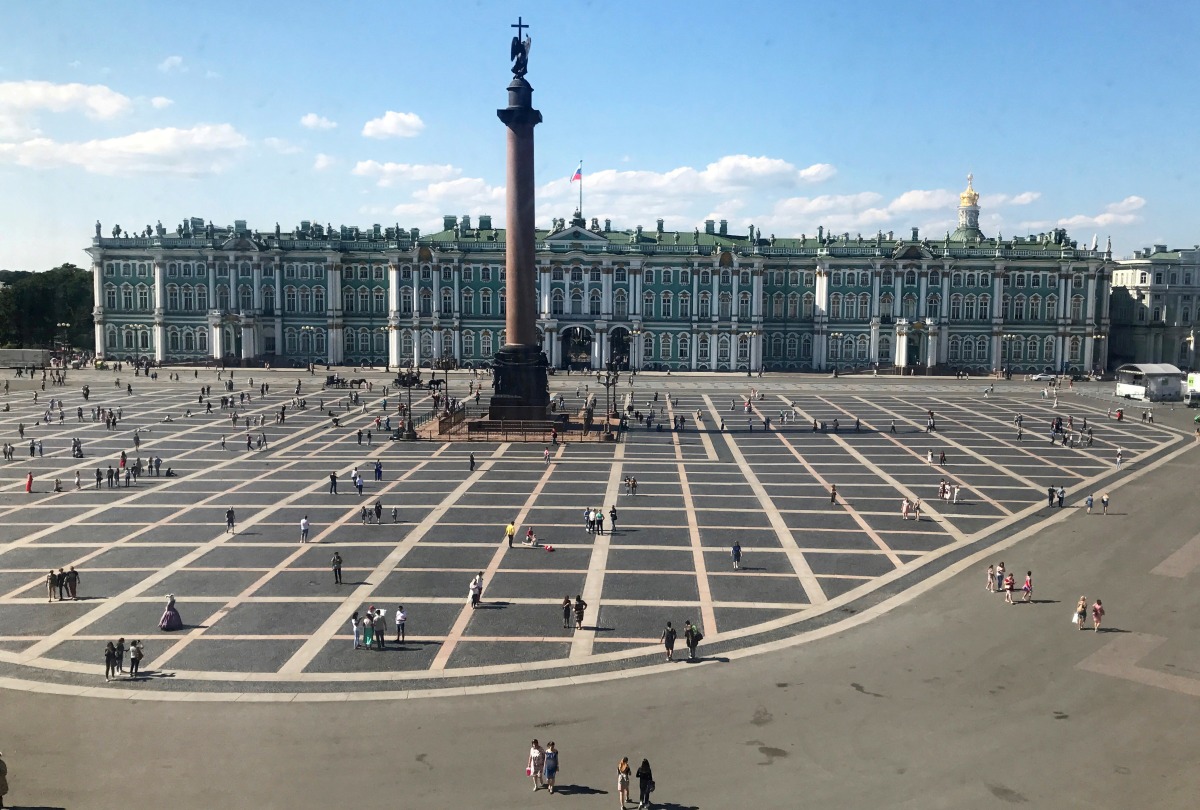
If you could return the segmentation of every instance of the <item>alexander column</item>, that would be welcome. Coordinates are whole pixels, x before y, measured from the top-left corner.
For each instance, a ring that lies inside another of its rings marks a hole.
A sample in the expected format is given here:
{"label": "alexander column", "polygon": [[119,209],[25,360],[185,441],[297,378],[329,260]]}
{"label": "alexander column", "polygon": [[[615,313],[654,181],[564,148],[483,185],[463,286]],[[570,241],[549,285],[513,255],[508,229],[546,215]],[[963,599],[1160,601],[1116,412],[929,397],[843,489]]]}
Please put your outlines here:
{"label": "alexander column", "polygon": [[488,416],[493,420],[547,420],[549,405],[547,374],[548,363],[537,338],[535,240],[534,127],[542,121],[541,113],[532,107],[532,88],[525,78],[531,41],[528,36],[520,37],[526,25],[519,18],[511,47],[513,80],[508,87],[508,107],[496,112],[507,128],[506,239],[506,343],[494,357],[494,392]]}

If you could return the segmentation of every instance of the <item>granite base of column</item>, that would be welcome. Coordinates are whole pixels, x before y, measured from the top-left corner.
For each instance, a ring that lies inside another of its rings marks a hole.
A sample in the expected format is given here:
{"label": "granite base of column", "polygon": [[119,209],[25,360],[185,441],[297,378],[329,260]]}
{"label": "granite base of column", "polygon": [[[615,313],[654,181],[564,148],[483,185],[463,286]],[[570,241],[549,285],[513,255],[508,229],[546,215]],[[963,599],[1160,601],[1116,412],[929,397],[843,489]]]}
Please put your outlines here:
{"label": "granite base of column", "polygon": [[550,402],[547,375],[548,361],[539,346],[506,346],[494,355],[493,376],[494,393],[489,408],[489,419],[495,421],[505,420],[544,421],[548,419]]}

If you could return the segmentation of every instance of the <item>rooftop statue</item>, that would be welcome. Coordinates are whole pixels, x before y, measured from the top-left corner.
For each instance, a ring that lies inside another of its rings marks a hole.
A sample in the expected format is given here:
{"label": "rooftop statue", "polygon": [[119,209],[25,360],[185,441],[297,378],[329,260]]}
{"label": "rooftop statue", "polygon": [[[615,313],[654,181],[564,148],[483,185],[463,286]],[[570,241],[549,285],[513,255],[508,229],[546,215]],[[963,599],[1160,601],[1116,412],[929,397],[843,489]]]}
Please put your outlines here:
{"label": "rooftop statue", "polygon": [[513,37],[510,50],[510,59],[513,60],[512,71],[515,78],[524,78],[528,68],[528,60],[531,43],[531,39],[527,34],[522,41],[521,35],[524,28],[530,27],[522,23],[520,16],[518,23],[511,26],[518,29],[517,35]]}
{"label": "rooftop statue", "polygon": [[101,236],[101,224],[98,219],[95,224],[95,236],[100,239]]}

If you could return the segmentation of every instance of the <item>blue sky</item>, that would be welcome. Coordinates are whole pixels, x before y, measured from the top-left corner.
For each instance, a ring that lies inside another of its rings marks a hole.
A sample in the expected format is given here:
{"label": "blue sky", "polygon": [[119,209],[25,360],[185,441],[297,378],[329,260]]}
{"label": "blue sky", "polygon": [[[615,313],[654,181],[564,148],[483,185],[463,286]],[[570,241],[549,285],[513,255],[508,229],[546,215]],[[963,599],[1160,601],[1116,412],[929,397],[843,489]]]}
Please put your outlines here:
{"label": "blue sky", "polygon": [[0,44],[0,263],[4,269],[45,269],[68,260],[83,265],[95,220],[137,231],[160,220],[169,228],[193,215],[224,225],[241,218],[263,231],[308,219],[339,224],[440,228],[442,213],[503,216],[504,130],[494,111],[505,103],[510,23],[523,14],[533,38],[529,78],[546,121],[537,129],[538,224],[571,215],[577,195],[568,178],[584,159],[584,215],[612,219],[615,227],[693,228],[707,218],[728,219],[735,233],[752,223],[769,235],[814,234],[818,226],[864,234],[918,226],[935,237],[952,228],[958,191],[973,171],[986,234],[1020,235],[1062,225],[1082,242],[1111,235],[1118,256],[1153,243],[1199,243],[1196,134],[1200,108],[1194,54],[1200,3],[1030,3],[586,2],[443,2],[269,3],[9,3]]}

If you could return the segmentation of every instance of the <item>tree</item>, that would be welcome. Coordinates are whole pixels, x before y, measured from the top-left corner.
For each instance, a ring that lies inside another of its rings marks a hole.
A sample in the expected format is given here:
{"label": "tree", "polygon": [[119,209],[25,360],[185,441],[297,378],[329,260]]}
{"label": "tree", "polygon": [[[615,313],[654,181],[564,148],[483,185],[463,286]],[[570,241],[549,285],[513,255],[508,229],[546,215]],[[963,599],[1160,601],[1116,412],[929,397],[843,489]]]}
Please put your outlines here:
{"label": "tree", "polygon": [[90,347],[93,339],[93,298],[92,273],[69,263],[44,272],[32,273],[13,271],[0,271],[0,280],[8,285],[0,289],[0,345],[17,348],[50,348],[63,337],[64,330],[58,328],[57,323],[71,323],[65,334],[71,346]]}

